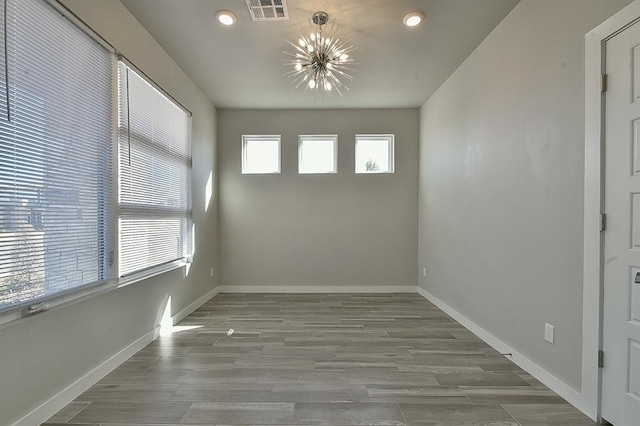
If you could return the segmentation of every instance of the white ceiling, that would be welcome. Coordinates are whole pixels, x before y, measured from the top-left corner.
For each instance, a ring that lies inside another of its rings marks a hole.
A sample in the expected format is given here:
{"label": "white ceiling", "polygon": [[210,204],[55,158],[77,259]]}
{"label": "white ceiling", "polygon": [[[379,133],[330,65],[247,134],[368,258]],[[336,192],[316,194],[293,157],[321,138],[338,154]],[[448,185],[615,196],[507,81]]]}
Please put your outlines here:
{"label": "white ceiling", "polygon": [[[252,22],[244,0],[120,0],[213,102],[218,108],[383,108],[420,107],[520,0],[287,0],[290,21]],[[350,89],[342,98],[335,93],[328,99],[316,99],[309,93],[302,98],[302,90],[292,91],[290,81],[282,74],[288,69],[283,65],[284,51],[290,49],[286,40],[296,41],[299,28],[308,29],[311,15],[320,9],[329,13],[329,24],[334,20],[341,26],[340,34],[350,33],[357,49],[352,55],[358,64],[353,82],[348,84]],[[407,28],[402,23],[403,15],[415,10],[425,12],[426,20],[419,27]],[[215,20],[215,12],[222,9],[231,10],[237,15],[237,23],[231,27],[224,27]]]}

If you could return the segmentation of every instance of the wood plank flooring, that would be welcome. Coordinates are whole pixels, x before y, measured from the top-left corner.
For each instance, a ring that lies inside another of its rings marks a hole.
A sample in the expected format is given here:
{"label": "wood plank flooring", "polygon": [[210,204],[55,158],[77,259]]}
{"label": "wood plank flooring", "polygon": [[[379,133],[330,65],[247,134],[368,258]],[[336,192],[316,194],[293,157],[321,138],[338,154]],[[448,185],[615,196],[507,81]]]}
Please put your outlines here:
{"label": "wood plank flooring", "polygon": [[45,426],[66,424],[83,425],[349,425],[594,425],[592,421],[418,294],[219,294],[179,324],[172,335],[155,340],[50,419]]}

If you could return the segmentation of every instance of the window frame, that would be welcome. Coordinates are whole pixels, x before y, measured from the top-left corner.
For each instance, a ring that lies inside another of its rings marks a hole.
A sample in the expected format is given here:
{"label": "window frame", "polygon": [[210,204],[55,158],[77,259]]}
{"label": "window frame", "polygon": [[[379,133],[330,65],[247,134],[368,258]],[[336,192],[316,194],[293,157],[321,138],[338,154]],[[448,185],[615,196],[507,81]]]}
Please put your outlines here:
{"label": "window frame", "polygon": [[[354,140],[354,170],[355,174],[395,174],[395,134],[356,134]],[[388,171],[358,171],[358,159],[357,155],[358,151],[358,143],[367,141],[386,141],[388,149],[387,150],[389,169]]]}
{"label": "window frame", "polygon": [[[241,174],[246,175],[272,175],[281,174],[282,156],[282,135],[242,135],[241,154]],[[264,141],[277,142],[277,170],[270,172],[263,172],[247,171],[247,146],[249,142],[259,142]]]}
{"label": "window frame", "polygon": [[[311,175],[334,174],[338,173],[338,134],[307,134],[305,135],[298,135],[298,175]],[[330,140],[333,144],[333,170],[324,172],[313,172],[301,171],[302,157],[302,146],[305,141],[313,141],[316,140]]]}

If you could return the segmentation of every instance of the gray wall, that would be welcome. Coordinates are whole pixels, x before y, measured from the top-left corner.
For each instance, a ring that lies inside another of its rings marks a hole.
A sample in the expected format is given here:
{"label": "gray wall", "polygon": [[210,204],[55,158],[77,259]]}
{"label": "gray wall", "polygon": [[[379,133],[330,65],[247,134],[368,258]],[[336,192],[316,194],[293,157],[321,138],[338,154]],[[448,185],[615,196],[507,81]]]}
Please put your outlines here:
{"label": "gray wall", "polygon": [[[220,285],[320,285],[333,286],[356,285],[416,285],[417,233],[418,109],[378,110],[222,110],[218,111],[219,168],[220,172]],[[355,133],[395,133],[396,174],[358,175],[354,173],[354,137]],[[241,175],[241,138],[243,134],[282,134],[282,173],[278,175]],[[298,134],[338,134],[338,174],[298,175],[297,170]]]}
{"label": "gray wall", "polygon": [[193,203],[196,228],[196,252],[194,262],[186,279],[182,269],[168,273],[61,308],[50,311],[6,325],[0,329],[0,425],[11,424],[43,403],[140,337],[154,329],[162,315],[168,296],[172,297],[172,315],[215,288],[216,281],[209,277],[209,267],[216,267],[216,219],[217,199],[213,199],[206,214],[204,204],[205,184],[211,171],[215,177],[215,109],[207,99],[151,37],[117,0],[64,0],[66,4],[169,92],[193,112],[193,148],[194,162],[193,185]]}
{"label": "gray wall", "polygon": [[[427,278],[420,278],[422,287],[576,389],[581,387],[582,311],[584,90],[584,34],[631,1],[627,0],[522,0],[450,78],[422,107],[420,137],[419,266],[427,266]],[[545,321],[555,325],[556,342],[553,346],[542,339]]]}

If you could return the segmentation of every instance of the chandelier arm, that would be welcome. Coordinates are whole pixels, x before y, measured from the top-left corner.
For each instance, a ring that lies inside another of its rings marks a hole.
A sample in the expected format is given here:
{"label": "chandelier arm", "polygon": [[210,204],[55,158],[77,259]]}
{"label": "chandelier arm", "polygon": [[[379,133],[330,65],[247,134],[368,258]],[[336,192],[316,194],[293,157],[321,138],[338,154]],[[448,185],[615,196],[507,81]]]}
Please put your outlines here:
{"label": "chandelier arm", "polygon": [[351,72],[356,73],[354,72],[358,72],[358,70],[354,68],[351,68],[348,63],[344,63],[340,64],[335,64],[337,65],[333,68],[336,69],[337,69],[347,74],[348,74]]}
{"label": "chandelier arm", "polygon": [[333,74],[328,74],[327,77],[329,80],[333,82],[333,86],[340,95],[341,96],[343,96],[341,90],[339,89],[345,85]]}
{"label": "chandelier arm", "polygon": [[306,74],[304,73],[297,73],[291,72],[286,74],[285,74],[288,78],[292,78],[292,83],[295,83],[300,76],[304,76]]}
{"label": "chandelier arm", "polygon": [[284,73],[286,74],[284,75],[295,75],[307,73],[311,68],[311,67],[307,65],[308,66],[301,66],[301,68],[299,69],[294,69]]}
{"label": "chandelier arm", "polygon": [[292,84],[297,88],[303,83],[307,81],[311,75],[311,73],[307,72],[308,73],[304,73],[297,76],[293,79]]}
{"label": "chandelier arm", "polygon": [[[301,97],[301,99],[304,98],[304,97],[308,90],[309,89],[308,85],[305,85],[305,87]],[[296,88],[297,90],[297,87]]]}
{"label": "chandelier arm", "polygon": [[327,76],[329,80],[333,82],[336,88],[337,88],[343,85],[343,83],[337,78],[332,74]]}
{"label": "chandelier arm", "polygon": [[285,74],[294,73],[300,72],[303,71],[309,67],[309,64],[305,64],[300,62],[288,62],[290,63],[285,63],[282,65],[287,66],[293,66],[300,65],[300,68],[295,68],[289,71],[285,72]]}
{"label": "chandelier arm", "polygon": [[[309,52],[297,45],[287,40],[291,46],[295,48],[298,52],[303,54],[308,56]],[[290,55],[295,56],[295,54],[284,52]]]}
{"label": "chandelier arm", "polygon": [[348,42],[349,41],[345,41],[345,43],[337,48],[341,53],[342,54],[347,54],[352,52],[357,49],[352,45],[348,46],[346,46]]}
{"label": "chandelier arm", "polygon": [[298,76],[302,76],[308,79],[313,73],[313,69],[311,68],[305,68],[296,74],[296,78]]}
{"label": "chandelier arm", "polygon": [[333,72],[334,71],[342,77],[346,78],[352,81],[353,79],[353,77],[347,73],[339,69],[335,68],[334,68]]}
{"label": "chandelier arm", "polygon": [[286,75],[293,75],[303,73],[310,68],[306,67],[300,67],[300,69],[296,69],[296,68],[290,70],[284,73]]}

